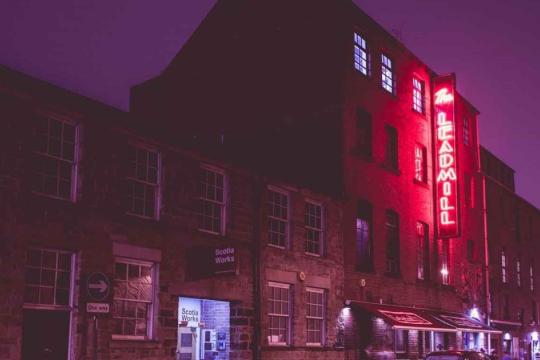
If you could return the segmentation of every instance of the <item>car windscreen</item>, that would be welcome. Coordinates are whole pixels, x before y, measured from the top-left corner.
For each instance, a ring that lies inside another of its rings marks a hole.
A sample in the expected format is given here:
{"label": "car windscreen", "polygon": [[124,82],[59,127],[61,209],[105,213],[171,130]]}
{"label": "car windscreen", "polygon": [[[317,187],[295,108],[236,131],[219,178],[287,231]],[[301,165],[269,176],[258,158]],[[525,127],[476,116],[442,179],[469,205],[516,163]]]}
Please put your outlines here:
{"label": "car windscreen", "polygon": [[463,360],[463,356],[458,355],[454,354],[439,354],[435,355],[428,355],[426,358],[426,360]]}

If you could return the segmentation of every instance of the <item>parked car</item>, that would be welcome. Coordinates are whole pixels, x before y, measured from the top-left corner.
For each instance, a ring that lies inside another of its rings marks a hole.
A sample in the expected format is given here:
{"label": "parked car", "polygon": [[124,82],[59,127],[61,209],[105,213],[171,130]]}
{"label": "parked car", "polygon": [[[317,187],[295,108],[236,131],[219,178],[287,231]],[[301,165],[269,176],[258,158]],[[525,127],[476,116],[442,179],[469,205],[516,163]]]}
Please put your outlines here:
{"label": "parked car", "polygon": [[485,353],[481,352],[473,351],[458,351],[448,350],[446,351],[437,351],[429,353],[425,356],[425,360],[491,360],[491,357]]}

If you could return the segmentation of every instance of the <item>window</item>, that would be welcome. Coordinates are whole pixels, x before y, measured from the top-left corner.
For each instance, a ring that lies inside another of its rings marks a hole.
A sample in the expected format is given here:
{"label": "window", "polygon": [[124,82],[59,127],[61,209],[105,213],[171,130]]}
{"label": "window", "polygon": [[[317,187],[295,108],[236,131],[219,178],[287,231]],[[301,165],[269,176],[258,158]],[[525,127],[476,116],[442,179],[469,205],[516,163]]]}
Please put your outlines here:
{"label": "window", "polygon": [[364,75],[369,75],[370,66],[369,55],[366,42],[364,38],[360,35],[358,33],[354,33],[354,65],[355,69]]}
{"label": "window", "polygon": [[399,358],[399,354],[406,354],[408,351],[408,331],[406,330],[395,330],[395,351],[397,355],[398,359]]}
{"label": "window", "polygon": [[393,126],[385,125],[386,136],[386,140],[385,165],[390,168],[394,170],[398,170],[398,140],[397,131]]}
{"label": "window", "polygon": [[426,160],[427,151],[425,147],[419,144],[415,144],[415,180],[422,183],[427,183],[427,158]]}
{"label": "window", "polygon": [[474,260],[475,255],[474,242],[474,241],[470,239],[468,240],[467,241],[467,259],[469,262],[473,262]]}
{"label": "window", "polygon": [[387,249],[386,254],[386,270],[388,275],[394,276],[398,276],[400,272],[400,255],[399,232],[399,221],[397,213],[388,209],[386,212],[386,224],[385,222],[386,230]]}
{"label": "window", "polygon": [[269,344],[280,345],[286,345],[290,343],[290,324],[291,320],[290,311],[290,285],[278,283],[269,283],[268,316],[268,340]]}
{"label": "window", "polygon": [[427,354],[432,351],[431,346],[431,332],[429,331],[418,331],[418,354],[421,356]]}
{"label": "window", "polygon": [[392,60],[385,55],[386,54],[381,54],[381,77],[382,85],[383,89],[384,89],[390,93],[394,94],[394,80]]}
{"label": "window", "polygon": [[464,145],[469,145],[470,143],[470,122],[468,117],[463,117],[463,141]]}
{"label": "window", "polygon": [[509,296],[508,294],[504,294],[503,297],[503,319],[506,320],[510,320],[510,311]]}
{"label": "window", "polygon": [[356,220],[356,267],[358,271],[370,271],[373,269],[372,258],[372,207],[370,203],[366,201],[360,201],[358,205],[358,214]]}
{"label": "window", "polygon": [[465,173],[464,180],[465,178],[464,188],[465,198],[465,202],[470,208],[474,208],[475,204],[475,191],[474,178],[471,174],[467,173]]}
{"label": "window", "polygon": [[357,111],[356,141],[356,149],[358,153],[367,157],[372,157],[372,120],[371,116],[368,112],[363,109],[359,108]]}
{"label": "window", "polygon": [[531,292],[534,291],[534,276],[533,265],[531,262],[529,269],[529,274],[530,290]]}
{"label": "window", "polygon": [[532,310],[532,320],[536,323],[538,323],[538,306],[536,301],[534,299],[532,302],[531,312]]}
{"label": "window", "polygon": [[514,214],[515,218],[514,220],[515,224],[515,233],[516,241],[520,241],[521,239],[520,217],[520,208],[516,207]]}
{"label": "window", "polygon": [[441,283],[444,285],[449,285],[450,283],[450,272],[449,245],[449,241],[444,239],[442,240],[441,263]]}
{"label": "window", "polygon": [[324,290],[321,289],[307,288],[306,318],[307,338],[307,345],[323,345],[324,343],[325,303],[325,295]]}
{"label": "window", "polygon": [[516,281],[517,287],[521,287],[521,264],[520,259],[517,259],[516,262]]}
{"label": "window", "polygon": [[72,279],[72,271],[73,253],[54,250],[36,249],[30,249],[26,252],[25,275],[24,298],[25,305],[43,305],[67,307],[71,304],[70,298]]}
{"label": "window", "polygon": [[288,237],[288,224],[289,220],[288,209],[288,194],[275,190],[270,189],[268,199],[268,214],[269,236],[269,244],[283,248],[287,247]]}
{"label": "window", "polygon": [[156,277],[154,273],[154,267],[152,263],[129,260],[115,259],[114,287],[114,294],[112,316],[114,321],[113,336],[118,337],[144,339],[150,337],[150,331],[152,320],[154,296],[154,280]]}
{"label": "window", "polygon": [[507,283],[507,267],[506,269],[507,263],[506,256],[504,250],[502,250],[501,253],[501,277],[502,283]]}
{"label": "window", "polygon": [[200,171],[199,192],[200,207],[199,224],[199,230],[206,231],[216,234],[225,234],[225,224],[224,220],[225,216],[225,177],[222,172],[206,167],[202,167]]}
{"label": "window", "polygon": [[429,229],[427,224],[422,222],[417,222],[417,278],[421,280],[429,280],[429,264],[430,260],[429,255]]}
{"label": "window", "polygon": [[130,214],[157,219],[159,214],[158,198],[159,192],[159,154],[155,151],[150,150],[143,148],[132,146],[131,145],[129,155],[130,175],[128,176],[129,192],[128,196],[129,204],[128,213]]}
{"label": "window", "polygon": [[424,114],[425,108],[425,86],[424,82],[416,78],[413,78],[413,109],[419,113]]}
{"label": "window", "polygon": [[305,207],[305,252],[311,254],[322,255],[323,251],[323,246],[322,242],[323,240],[322,221],[323,217],[322,206],[310,202],[306,202]]}
{"label": "window", "polygon": [[75,125],[67,122],[41,116],[36,118],[36,134],[34,158],[34,165],[33,190],[37,193],[51,196],[56,198],[75,201],[75,192],[77,161],[77,130]]}

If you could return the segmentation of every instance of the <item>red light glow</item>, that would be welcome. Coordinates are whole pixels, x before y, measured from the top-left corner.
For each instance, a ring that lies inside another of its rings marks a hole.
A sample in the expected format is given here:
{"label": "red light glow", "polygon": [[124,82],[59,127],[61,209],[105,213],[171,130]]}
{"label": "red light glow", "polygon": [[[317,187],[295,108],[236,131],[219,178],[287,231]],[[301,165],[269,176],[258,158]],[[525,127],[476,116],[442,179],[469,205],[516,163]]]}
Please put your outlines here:
{"label": "red light glow", "polygon": [[446,76],[437,78],[434,83],[434,113],[435,145],[435,164],[437,223],[438,237],[443,238],[455,237],[459,236],[457,169],[456,136],[454,109],[454,76]]}

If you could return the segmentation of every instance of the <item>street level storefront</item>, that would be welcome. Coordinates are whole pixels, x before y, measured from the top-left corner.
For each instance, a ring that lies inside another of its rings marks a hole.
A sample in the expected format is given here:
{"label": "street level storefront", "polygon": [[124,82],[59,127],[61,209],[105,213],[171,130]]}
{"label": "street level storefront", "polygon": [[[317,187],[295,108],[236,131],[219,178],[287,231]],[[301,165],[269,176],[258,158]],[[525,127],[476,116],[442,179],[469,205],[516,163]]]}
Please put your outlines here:
{"label": "street level storefront", "polygon": [[496,339],[492,339],[492,347],[495,352],[502,354],[507,353],[514,359],[527,360],[540,359],[540,352],[539,329],[537,325],[533,322],[527,325],[520,322],[496,319],[492,319],[490,322],[493,327],[501,331],[502,333],[500,337]]}
{"label": "street level storefront", "polygon": [[362,357],[371,359],[388,358],[419,359],[431,351],[447,349],[467,349],[480,351],[480,349],[488,350],[488,334],[499,334],[499,331],[483,324],[474,319],[469,319],[466,315],[429,309],[355,301],[346,301],[348,311],[342,312],[350,319],[344,319],[344,323],[349,324],[346,328],[346,346],[358,348]]}

